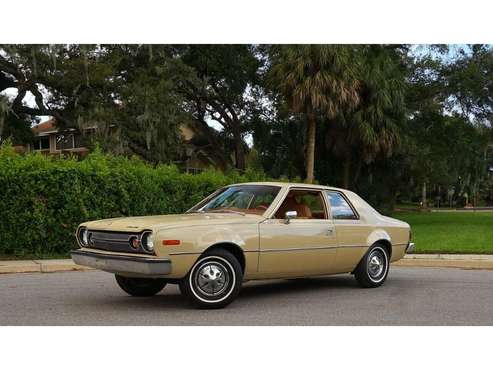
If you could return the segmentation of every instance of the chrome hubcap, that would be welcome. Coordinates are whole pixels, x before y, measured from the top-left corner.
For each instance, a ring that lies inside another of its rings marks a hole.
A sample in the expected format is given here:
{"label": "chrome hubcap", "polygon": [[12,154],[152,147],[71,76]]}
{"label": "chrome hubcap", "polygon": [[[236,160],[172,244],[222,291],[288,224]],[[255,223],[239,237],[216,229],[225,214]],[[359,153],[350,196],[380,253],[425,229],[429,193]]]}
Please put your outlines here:
{"label": "chrome hubcap", "polygon": [[196,278],[196,284],[201,293],[208,296],[216,296],[222,294],[227,287],[229,283],[229,275],[227,269],[222,265],[216,262],[210,262],[203,265],[198,271]]}
{"label": "chrome hubcap", "polygon": [[368,264],[368,269],[369,273],[372,278],[376,278],[380,276],[384,270],[384,256],[378,251],[374,251],[370,256]]}

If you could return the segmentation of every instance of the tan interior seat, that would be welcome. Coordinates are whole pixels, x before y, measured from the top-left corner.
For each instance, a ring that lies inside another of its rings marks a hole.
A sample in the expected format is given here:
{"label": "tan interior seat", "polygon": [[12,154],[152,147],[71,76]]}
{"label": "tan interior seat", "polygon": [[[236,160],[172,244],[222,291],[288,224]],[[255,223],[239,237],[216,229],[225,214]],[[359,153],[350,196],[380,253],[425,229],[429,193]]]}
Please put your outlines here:
{"label": "tan interior seat", "polygon": [[306,204],[298,203],[294,196],[288,196],[283,203],[279,209],[276,213],[276,218],[281,219],[285,217],[285,213],[289,211],[297,211],[297,218],[312,218],[312,213],[310,209]]}

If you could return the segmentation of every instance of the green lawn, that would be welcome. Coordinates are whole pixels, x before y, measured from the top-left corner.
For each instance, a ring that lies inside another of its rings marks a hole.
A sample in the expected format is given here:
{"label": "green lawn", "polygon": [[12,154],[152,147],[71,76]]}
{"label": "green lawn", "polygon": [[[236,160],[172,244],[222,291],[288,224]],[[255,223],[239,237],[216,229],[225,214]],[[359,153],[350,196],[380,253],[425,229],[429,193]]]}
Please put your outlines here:
{"label": "green lawn", "polygon": [[416,245],[415,253],[454,253],[475,254],[473,253],[493,254],[493,212],[395,212],[392,217],[408,222],[411,225],[413,233],[413,238]]}

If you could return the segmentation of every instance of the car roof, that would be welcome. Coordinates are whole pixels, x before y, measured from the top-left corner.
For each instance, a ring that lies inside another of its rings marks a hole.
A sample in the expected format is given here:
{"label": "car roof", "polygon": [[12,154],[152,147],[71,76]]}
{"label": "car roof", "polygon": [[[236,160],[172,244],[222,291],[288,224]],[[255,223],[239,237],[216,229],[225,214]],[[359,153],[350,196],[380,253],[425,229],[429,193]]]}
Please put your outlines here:
{"label": "car roof", "polygon": [[228,186],[249,185],[256,185],[273,186],[288,187],[286,186],[292,187],[307,188],[311,189],[334,190],[346,192],[349,190],[330,186],[310,184],[304,183],[279,182],[278,182],[249,182],[245,183],[240,183],[228,185]]}

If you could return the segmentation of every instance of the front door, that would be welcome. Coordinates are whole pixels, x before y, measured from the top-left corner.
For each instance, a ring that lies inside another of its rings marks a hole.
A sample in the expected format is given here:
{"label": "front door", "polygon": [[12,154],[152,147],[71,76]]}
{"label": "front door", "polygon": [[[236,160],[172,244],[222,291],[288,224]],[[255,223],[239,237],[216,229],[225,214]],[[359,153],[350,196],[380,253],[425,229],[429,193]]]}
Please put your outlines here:
{"label": "front door", "polygon": [[[333,222],[327,216],[327,207],[321,191],[309,189],[291,189],[274,216],[260,224],[259,274],[265,277],[286,276],[303,276],[329,273],[335,258],[337,244]],[[296,211],[297,217],[286,222],[285,213],[289,211]]]}

